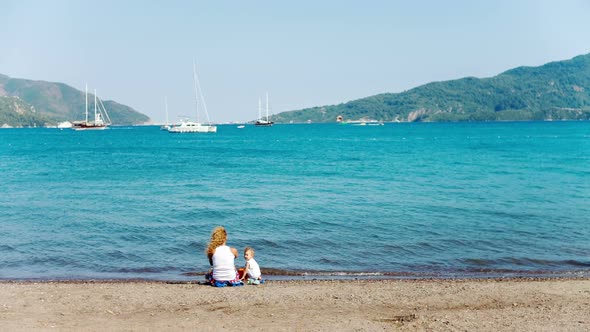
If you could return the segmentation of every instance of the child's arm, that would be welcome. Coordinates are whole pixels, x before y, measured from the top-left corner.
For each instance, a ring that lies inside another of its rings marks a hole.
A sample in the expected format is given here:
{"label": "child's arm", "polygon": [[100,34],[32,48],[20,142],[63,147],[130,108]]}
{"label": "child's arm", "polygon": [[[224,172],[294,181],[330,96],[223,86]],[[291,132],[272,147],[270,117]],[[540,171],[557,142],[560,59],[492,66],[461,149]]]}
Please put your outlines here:
{"label": "child's arm", "polygon": [[247,276],[249,268],[249,264],[247,261],[243,272],[242,278],[241,276],[240,280],[244,280]]}

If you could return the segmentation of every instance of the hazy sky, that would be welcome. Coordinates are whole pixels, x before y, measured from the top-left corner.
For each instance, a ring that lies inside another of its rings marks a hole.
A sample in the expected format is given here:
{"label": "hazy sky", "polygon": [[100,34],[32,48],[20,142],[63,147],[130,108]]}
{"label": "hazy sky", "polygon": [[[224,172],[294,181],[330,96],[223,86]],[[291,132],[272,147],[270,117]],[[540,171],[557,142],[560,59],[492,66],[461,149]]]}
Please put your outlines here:
{"label": "hazy sky", "polygon": [[258,98],[269,92],[272,113],[340,103],[385,92],[399,92],[433,81],[441,81],[469,76],[490,77],[517,66],[536,66],[590,52],[590,0],[508,0],[484,1],[462,0],[307,1],[225,1],[37,0],[0,0],[0,73],[17,78],[63,82],[83,91],[86,81],[104,100],[115,100],[149,116],[157,123],[165,120],[164,99],[167,95],[171,122],[178,121],[178,115],[195,116],[192,62],[196,59],[198,74],[211,119],[216,122],[247,121],[257,118]]}

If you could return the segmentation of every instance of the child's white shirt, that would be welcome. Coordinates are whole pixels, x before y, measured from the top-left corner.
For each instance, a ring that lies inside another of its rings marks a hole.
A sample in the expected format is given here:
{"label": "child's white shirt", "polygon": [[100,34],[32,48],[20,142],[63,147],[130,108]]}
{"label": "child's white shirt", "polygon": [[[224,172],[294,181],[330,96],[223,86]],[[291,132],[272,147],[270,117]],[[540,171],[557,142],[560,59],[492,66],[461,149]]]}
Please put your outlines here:
{"label": "child's white shirt", "polygon": [[256,259],[252,258],[246,262],[249,264],[248,273],[247,273],[249,278],[256,279],[258,279],[261,275],[261,273],[260,268],[258,264],[255,260]]}

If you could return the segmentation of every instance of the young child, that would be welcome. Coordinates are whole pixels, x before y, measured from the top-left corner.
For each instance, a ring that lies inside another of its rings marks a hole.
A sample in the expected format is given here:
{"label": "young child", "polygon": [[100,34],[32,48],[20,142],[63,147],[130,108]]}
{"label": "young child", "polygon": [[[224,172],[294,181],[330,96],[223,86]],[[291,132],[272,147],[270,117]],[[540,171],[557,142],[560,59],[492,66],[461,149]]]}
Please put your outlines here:
{"label": "young child", "polygon": [[247,282],[247,284],[252,284],[256,285],[260,284],[262,280],[260,268],[258,264],[254,258],[255,253],[254,249],[250,247],[246,247],[244,250],[244,258],[246,262],[245,266],[241,275],[241,280]]}

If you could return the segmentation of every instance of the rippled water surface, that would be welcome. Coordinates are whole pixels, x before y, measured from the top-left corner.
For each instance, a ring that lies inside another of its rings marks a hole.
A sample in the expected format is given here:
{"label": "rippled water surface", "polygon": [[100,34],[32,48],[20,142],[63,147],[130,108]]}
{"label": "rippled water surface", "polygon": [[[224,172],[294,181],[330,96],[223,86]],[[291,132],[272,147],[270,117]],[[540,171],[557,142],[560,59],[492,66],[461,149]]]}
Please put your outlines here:
{"label": "rippled water surface", "polygon": [[[190,279],[209,267],[204,252],[213,226],[224,225],[229,231],[229,244],[241,250],[247,245],[254,247],[262,269],[276,269],[285,272],[341,272],[425,275],[486,274],[581,271],[590,270],[590,122],[529,123],[423,124],[386,124],[382,126],[361,126],[326,124],[298,125],[278,125],[268,128],[220,126],[217,134],[170,134],[155,127],[116,127],[106,131],[82,132],[52,129],[1,129],[0,139],[0,279],[111,278]],[[236,264],[245,264],[241,256]]]}

